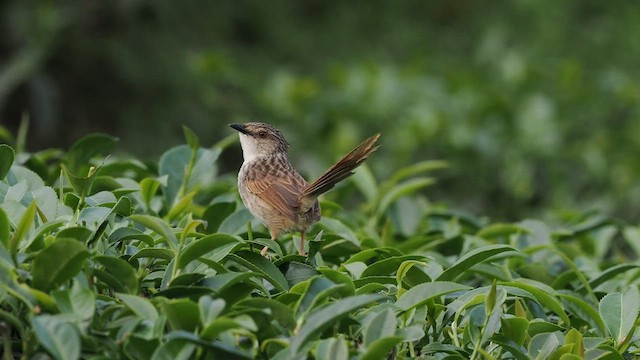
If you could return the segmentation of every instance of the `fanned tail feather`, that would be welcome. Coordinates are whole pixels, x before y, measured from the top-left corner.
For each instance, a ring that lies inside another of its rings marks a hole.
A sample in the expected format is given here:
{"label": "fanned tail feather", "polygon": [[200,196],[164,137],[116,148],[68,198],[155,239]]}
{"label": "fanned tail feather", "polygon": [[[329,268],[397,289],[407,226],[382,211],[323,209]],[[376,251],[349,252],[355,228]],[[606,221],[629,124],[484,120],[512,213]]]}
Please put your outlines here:
{"label": "fanned tail feather", "polygon": [[300,195],[300,204],[304,211],[308,210],[313,204],[318,196],[326,192],[335,186],[339,182],[352,175],[354,169],[360,165],[371,153],[378,149],[379,145],[375,145],[381,134],[377,134],[365,140],[331,167],[315,181],[304,188]]}

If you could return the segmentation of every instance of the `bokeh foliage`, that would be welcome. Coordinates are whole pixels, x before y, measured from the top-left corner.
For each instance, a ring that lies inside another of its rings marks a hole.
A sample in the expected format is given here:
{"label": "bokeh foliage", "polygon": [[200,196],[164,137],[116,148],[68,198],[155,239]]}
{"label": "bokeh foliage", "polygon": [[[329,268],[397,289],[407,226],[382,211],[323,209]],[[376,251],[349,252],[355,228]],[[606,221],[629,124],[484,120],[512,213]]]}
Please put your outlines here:
{"label": "bokeh foliage", "polygon": [[[226,123],[254,119],[276,124],[284,130],[295,151],[294,160],[309,178],[318,174],[331,161],[362,138],[377,130],[384,134],[383,150],[371,165],[376,175],[385,178],[401,165],[429,159],[444,159],[451,165],[430,193],[432,200],[444,200],[455,207],[507,220],[554,212],[554,218],[572,219],[572,209],[598,209],[632,221],[640,215],[640,168],[636,159],[640,143],[640,68],[636,65],[640,55],[640,2],[564,1],[295,1],[123,1],[62,2],[8,0],[0,4],[2,18],[0,88],[1,122],[14,132],[23,112],[31,117],[28,146],[32,150],[69,144],[89,131],[99,130],[121,137],[121,151],[157,156],[170,144],[179,143],[180,125],[188,124],[209,144],[227,135]],[[238,168],[238,159],[227,155],[222,162],[223,171]]]}

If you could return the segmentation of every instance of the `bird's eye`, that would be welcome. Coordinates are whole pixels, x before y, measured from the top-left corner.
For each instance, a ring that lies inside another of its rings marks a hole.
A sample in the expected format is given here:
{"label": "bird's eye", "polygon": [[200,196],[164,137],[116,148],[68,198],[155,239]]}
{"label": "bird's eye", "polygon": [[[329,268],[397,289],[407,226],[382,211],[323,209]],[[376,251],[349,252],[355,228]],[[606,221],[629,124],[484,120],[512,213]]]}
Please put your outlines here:
{"label": "bird's eye", "polygon": [[265,138],[267,135],[268,134],[264,131],[260,131],[259,133],[258,131],[258,136],[261,138]]}

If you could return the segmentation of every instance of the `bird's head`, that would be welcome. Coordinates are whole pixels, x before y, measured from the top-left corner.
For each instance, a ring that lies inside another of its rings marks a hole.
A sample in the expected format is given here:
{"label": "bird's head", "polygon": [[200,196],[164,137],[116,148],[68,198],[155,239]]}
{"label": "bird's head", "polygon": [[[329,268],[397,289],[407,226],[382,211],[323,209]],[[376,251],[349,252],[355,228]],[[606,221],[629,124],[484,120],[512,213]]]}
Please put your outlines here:
{"label": "bird's head", "polygon": [[243,152],[244,161],[246,162],[258,157],[272,155],[280,153],[286,154],[289,147],[289,145],[279,130],[265,123],[253,122],[242,124],[229,124],[230,127],[238,131]]}

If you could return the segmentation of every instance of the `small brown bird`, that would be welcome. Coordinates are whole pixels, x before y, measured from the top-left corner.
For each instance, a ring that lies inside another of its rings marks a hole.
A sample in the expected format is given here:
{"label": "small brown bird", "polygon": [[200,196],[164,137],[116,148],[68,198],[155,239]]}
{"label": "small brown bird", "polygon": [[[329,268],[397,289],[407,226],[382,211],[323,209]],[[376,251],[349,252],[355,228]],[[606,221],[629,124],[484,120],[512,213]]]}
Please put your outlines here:
{"label": "small brown bird", "polygon": [[[279,234],[297,230],[301,231],[300,255],[304,255],[304,235],[309,226],[320,219],[321,213],[318,196],[331,189],[337,183],[353,174],[353,170],[358,166],[379,146],[374,146],[380,135],[379,133],[367,139],[331,167],[313,183],[308,184],[290,163],[287,152],[289,145],[279,130],[265,123],[252,122],[243,124],[230,124],[229,126],[238,131],[243,152],[244,161],[238,175],[238,186],[241,199],[250,212],[269,229],[272,240],[276,239]],[[268,249],[265,245],[261,252],[264,257]]]}

